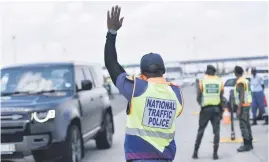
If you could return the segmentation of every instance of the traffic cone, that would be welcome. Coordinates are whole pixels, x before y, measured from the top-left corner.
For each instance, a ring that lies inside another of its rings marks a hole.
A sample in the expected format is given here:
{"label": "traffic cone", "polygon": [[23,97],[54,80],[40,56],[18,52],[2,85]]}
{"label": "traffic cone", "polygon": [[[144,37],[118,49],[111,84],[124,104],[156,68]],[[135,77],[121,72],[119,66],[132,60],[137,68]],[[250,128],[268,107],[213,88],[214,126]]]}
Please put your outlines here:
{"label": "traffic cone", "polygon": [[231,124],[231,118],[230,113],[226,107],[223,114],[223,124]]}

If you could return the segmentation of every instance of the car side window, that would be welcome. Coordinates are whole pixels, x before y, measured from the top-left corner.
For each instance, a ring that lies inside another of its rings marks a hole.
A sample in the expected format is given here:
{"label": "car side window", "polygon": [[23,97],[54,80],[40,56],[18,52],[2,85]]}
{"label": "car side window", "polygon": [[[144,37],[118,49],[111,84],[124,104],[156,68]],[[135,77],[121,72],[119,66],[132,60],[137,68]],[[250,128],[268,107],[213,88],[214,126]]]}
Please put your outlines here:
{"label": "car side window", "polygon": [[234,87],[236,82],[236,79],[229,79],[225,82],[224,86],[227,87]]}
{"label": "car side window", "polygon": [[90,80],[92,83],[94,88],[95,86],[94,80],[90,72],[86,66],[85,68],[84,66],[83,71],[85,75],[85,79],[88,80]]}
{"label": "car side window", "polygon": [[96,87],[102,87],[104,82],[103,81],[103,76],[98,76],[98,75],[95,70],[91,70],[91,68],[88,68],[88,71],[92,74],[93,78],[96,78],[94,79]]}
{"label": "car side window", "polygon": [[75,78],[77,89],[80,90],[82,89],[82,81],[85,80],[85,77],[81,67],[76,67],[75,70]]}
{"label": "car side window", "polygon": [[264,82],[264,87],[267,88],[268,88],[268,79],[265,79]]}

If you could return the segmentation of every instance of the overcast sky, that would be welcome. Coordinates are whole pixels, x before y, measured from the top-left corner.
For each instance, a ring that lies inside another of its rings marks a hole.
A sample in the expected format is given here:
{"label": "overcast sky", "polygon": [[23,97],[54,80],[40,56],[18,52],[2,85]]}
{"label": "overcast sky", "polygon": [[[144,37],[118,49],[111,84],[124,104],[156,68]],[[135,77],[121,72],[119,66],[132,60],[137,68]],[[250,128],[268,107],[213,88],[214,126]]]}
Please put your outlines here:
{"label": "overcast sky", "polygon": [[[121,15],[125,17],[122,28],[118,31],[117,46],[120,64],[139,62],[142,55],[146,53],[153,52],[160,53],[166,61],[199,59],[222,58],[241,56],[249,56],[268,55],[268,19],[269,21],[268,6],[265,2],[154,2],[120,2],[119,4],[122,8],[122,13]],[[106,11],[112,7],[116,3],[108,2],[16,2],[11,3],[6,3],[1,6],[2,15],[1,19],[2,27],[1,40],[2,56],[1,60],[3,65],[14,63],[14,54],[16,54],[16,61],[19,63],[41,61],[48,61],[71,60],[103,63],[104,48],[106,31]]]}

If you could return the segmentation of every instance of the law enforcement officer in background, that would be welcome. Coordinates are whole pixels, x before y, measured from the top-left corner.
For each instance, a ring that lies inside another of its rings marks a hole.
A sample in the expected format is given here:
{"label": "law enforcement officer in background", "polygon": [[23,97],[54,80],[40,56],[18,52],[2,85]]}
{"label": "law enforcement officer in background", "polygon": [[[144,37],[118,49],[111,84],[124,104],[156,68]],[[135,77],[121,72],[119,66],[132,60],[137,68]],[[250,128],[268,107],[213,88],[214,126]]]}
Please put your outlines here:
{"label": "law enforcement officer in background", "polygon": [[128,105],[125,141],[124,145],[125,157],[128,162],[170,162],[174,160],[176,152],[176,144],[174,139],[175,133],[175,120],[181,113],[183,109],[183,102],[182,93],[179,87],[167,82],[163,76],[165,72],[165,68],[163,60],[159,54],[153,53],[146,54],[141,58],[140,67],[142,75],[138,77],[130,76],[126,73],[123,67],[118,63],[115,43],[118,29],[122,26],[123,18],[120,19],[120,8],[117,6],[112,8],[112,12],[108,12],[107,21],[108,32],[105,47],[105,65],[114,84],[118,88],[120,93],[127,99],[130,104]]}
{"label": "law enforcement officer in background", "polygon": [[[257,72],[256,68],[252,68],[251,71],[252,75],[250,83],[251,84],[252,100],[252,106],[251,104],[253,116],[253,121],[252,125],[257,125],[257,120],[261,119],[262,117],[265,113],[264,96],[264,82],[262,77],[258,75],[257,76]],[[259,109],[259,114],[257,118],[257,115],[257,109]],[[265,123],[266,125],[266,122]]]}
{"label": "law enforcement officer in background", "polygon": [[196,139],[194,151],[193,156],[194,160],[198,158],[198,152],[204,132],[209,121],[211,122],[213,129],[214,137],[214,141],[213,158],[214,160],[218,159],[218,154],[217,154],[219,146],[220,130],[220,121],[222,117],[222,109],[223,105],[222,101],[223,95],[223,84],[219,77],[215,75],[216,71],[215,67],[211,65],[208,65],[207,68],[204,78],[200,79],[199,81],[199,85],[197,89],[197,101],[201,107],[201,109],[199,119],[199,124],[198,133]]}
{"label": "law enforcement officer in background", "polygon": [[242,76],[244,71],[242,67],[238,66],[236,66],[234,70],[234,73],[237,79],[234,90],[235,104],[238,106],[237,111],[237,115],[239,116],[239,120],[240,128],[243,139],[243,145],[236,150],[239,152],[249,151],[253,149],[252,141],[252,139],[253,141],[251,128],[249,120],[249,115],[250,107],[252,102],[252,98],[248,80]]}

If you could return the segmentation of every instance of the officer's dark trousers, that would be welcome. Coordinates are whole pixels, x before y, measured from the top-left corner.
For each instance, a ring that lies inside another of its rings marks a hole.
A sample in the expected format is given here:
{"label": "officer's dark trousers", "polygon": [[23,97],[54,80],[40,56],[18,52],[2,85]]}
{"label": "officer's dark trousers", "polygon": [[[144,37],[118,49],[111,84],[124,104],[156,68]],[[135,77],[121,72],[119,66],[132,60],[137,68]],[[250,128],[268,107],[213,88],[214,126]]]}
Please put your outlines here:
{"label": "officer's dark trousers", "polygon": [[241,132],[243,139],[247,140],[248,141],[252,141],[252,134],[251,127],[249,121],[249,115],[250,107],[242,107],[242,110],[240,115],[239,116],[239,124]]}
{"label": "officer's dark trousers", "polygon": [[209,121],[211,122],[213,128],[214,138],[214,148],[218,148],[220,135],[220,125],[221,115],[220,108],[217,106],[209,106],[207,107],[203,107],[201,111],[200,110],[199,123],[198,133],[197,135],[195,145],[195,149],[198,150],[199,146],[200,146],[203,135],[206,127]]}

